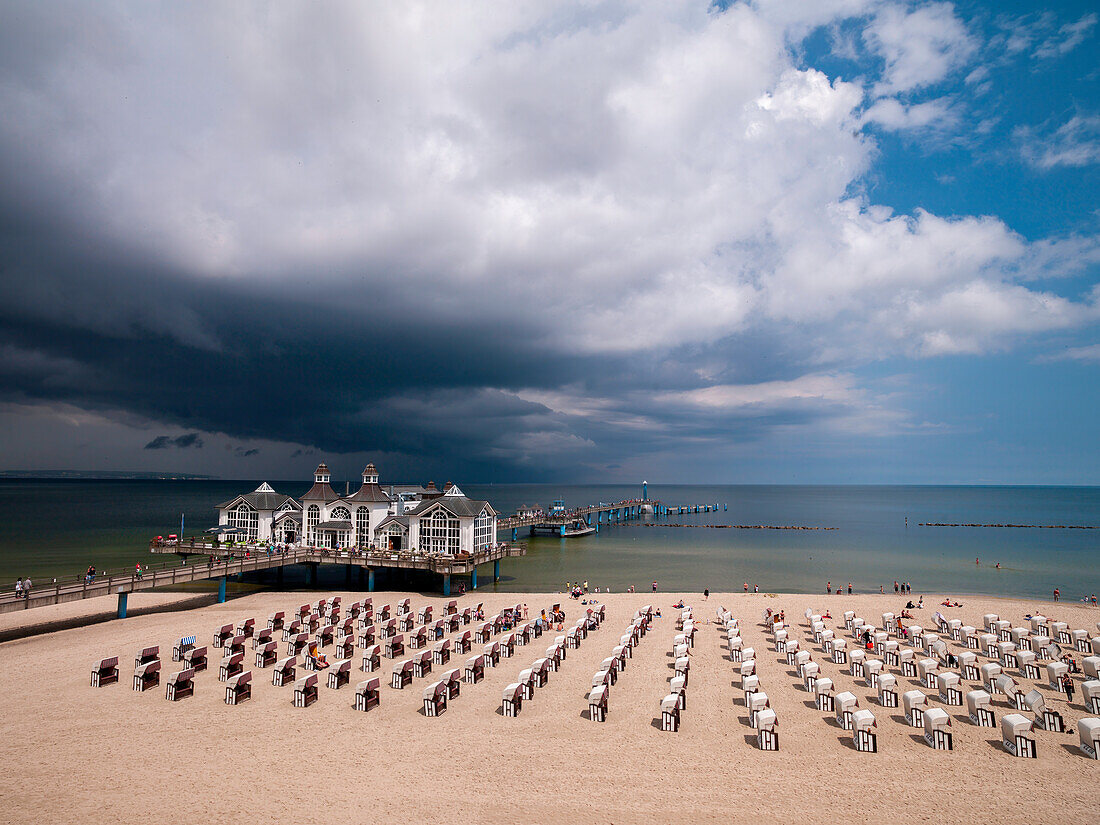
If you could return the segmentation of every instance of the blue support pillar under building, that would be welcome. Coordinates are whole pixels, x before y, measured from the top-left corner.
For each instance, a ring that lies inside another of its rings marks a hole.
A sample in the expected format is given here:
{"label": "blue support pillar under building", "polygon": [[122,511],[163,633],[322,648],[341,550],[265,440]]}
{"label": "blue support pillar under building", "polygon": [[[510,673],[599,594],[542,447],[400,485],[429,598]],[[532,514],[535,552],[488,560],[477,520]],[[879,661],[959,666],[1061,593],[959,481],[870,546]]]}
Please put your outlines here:
{"label": "blue support pillar under building", "polygon": [[477,587],[477,571],[476,566],[471,569],[471,589],[476,591]]}
{"label": "blue support pillar under building", "polygon": [[318,579],[318,569],[319,565],[316,563],[312,563],[308,565],[309,570],[308,579],[308,585],[312,588],[316,588]]}
{"label": "blue support pillar under building", "polygon": [[514,528],[513,527],[512,534],[512,541],[515,542],[518,540],[518,529]]}
{"label": "blue support pillar under building", "polygon": [[449,573],[445,573],[443,576],[443,596],[450,596],[451,586],[451,577]]}
{"label": "blue support pillar under building", "polygon": [[499,582],[500,576],[500,559],[494,561],[494,569],[493,578],[494,582]]}
{"label": "blue support pillar under building", "polygon": [[564,538],[566,530],[566,529],[565,525],[561,525],[559,528],[559,533],[560,537]]}
{"label": "blue support pillar under building", "polygon": [[591,517],[591,513],[587,513],[585,517],[586,523],[589,527],[592,523]]}
{"label": "blue support pillar under building", "polygon": [[122,619],[126,618],[127,612],[128,593],[120,591],[118,594],[117,618]]}
{"label": "blue support pillar under building", "polygon": [[219,578],[219,581],[217,603],[224,603],[226,600],[226,589],[227,577],[224,576]]}
{"label": "blue support pillar under building", "polygon": [[599,525],[598,520],[595,526],[594,524],[595,531],[598,535],[599,531]]}
{"label": "blue support pillar under building", "polygon": [[375,570],[372,568],[368,568],[368,592],[375,592]]}

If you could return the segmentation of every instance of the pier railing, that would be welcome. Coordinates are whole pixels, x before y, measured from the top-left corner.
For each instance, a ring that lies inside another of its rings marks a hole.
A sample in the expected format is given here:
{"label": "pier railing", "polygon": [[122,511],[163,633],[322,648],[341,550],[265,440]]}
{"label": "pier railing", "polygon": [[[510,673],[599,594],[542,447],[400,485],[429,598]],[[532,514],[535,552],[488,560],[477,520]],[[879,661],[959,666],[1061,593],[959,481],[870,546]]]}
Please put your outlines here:
{"label": "pier railing", "polygon": [[98,572],[93,579],[83,576],[68,576],[52,579],[49,584],[35,583],[28,598],[17,598],[13,590],[0,593],[0,613],[51,605],[100,596],[113,595],[195,582],[296,564],[336,564],[375,568],[400,568],[421,570],[444,574],[461,574],[470,572],[478,565],[527,554],[524,544],[503,544],[481,553],[453,556],[407,553],[338,551],[318,548],[301,548],[272,552],[260,551],[244,557],[229,554],[210,560],[188,562],[186,557],[179,563],[167,562],[142,566],[140,575],[134,567]]}

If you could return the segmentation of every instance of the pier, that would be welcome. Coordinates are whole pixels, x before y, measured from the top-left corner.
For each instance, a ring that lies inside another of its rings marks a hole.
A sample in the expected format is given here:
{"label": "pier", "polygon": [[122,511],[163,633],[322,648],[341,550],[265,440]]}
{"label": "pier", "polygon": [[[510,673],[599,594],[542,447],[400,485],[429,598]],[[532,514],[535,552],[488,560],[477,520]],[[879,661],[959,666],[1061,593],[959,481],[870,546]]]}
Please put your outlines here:
{"label": "pier", "polygon": [[[218,602],[225,602],[227,578],[250,572],[284,568],[291,565],[307,565],[310,583],[316,583],[319,565],[344,565],[350,585],[353,570],[358,569],[361,583],[365,577],[367,589],[373,593],[376,569],[420,570],[442,575],[443,595],[450,596],[452,575],[470,575],[472,589],[477,589],[479,564],[493,563],[493,582],[499,581],[501,559],[526,555],[526,547],[521,544],[502,544],[480,553],[455,556],[417,554],[413,553],[336,551],[322,548],[308,548],[268,553],[265,547],[234,547],[234,554],[248,551],[248,558],[226,554],[226,548],[204,540],[188,540],[184,542],[152,542],[150,552],[182,556],[182,564],[151,565],[139,575],[134,569],[104,572],[88,582],[83,575],[60,578],[48,584],[35,584],[28,598],[17,598],[10,591],[0,595],[0,614],[114,594],[118,600],[118,618],[126,618],[128,593],[195,582],[212,580],[218,582]],[[188,562],[191,556],[202,556],[204,560]],[[223,554],[210,561],[210,553]]]}
{"label": "pier", "polygon": [[568,537],[570,525],[580,522],[593,530],[584,532],[599,532],[601,526],[619,525],[644,519],[647,515],[657,517],[673,514],[716,512],[720,509],[718,504],[706,504],[666,506],[659,500],[650,500],[644,492],[643,497],[609,504],[602,503],[567,509],[553,509],[548,513],[519,514],[497,520],[497,531],[511,531],[511,541],[517,541],[520,528],[528,527],[532,536],[539,530],[563,537]]}

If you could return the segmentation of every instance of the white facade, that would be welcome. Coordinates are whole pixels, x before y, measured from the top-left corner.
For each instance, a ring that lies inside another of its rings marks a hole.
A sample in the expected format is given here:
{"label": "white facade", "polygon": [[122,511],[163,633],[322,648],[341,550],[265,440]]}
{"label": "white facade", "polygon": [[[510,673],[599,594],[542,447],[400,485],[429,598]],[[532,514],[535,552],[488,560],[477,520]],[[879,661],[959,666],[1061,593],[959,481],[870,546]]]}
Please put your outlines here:
{"label": "white facade", "polygon": [[468,499],[457,486],[449,484],[441,494],[431,483],[426,487],[391,487],[388,492],[380,486],[373,463],[363,471],[361,487],[355,494],[340,496],[331,487],[329,470],[323,463],[316,469],[313,486],[297,500],[277,493],[266,483],[255,491],[219,505],[219,525],[226,526],[219,539],[292,544],[315,547],[373,549],[452,555],[485,551],[496,542],[497,513],[488,502]]}

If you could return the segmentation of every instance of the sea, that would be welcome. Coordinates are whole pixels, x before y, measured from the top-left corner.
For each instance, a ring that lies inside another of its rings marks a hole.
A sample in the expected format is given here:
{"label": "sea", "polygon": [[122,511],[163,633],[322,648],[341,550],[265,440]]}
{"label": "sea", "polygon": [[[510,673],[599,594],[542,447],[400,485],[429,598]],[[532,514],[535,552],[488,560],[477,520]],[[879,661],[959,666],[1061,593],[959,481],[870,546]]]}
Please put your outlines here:
{"label": "sea", "polygon": [[[1100,529],[1068,529],[1100,526],[1100,487],[949,486],[648,485],[649,497],[671,507],[710,505],[711,511],[647,519],[614,526],[602,525],[599,533],[576,538],[518,535],[528,548],[526,557],[503,560],[501,581],[493,585],[487,565],[478,586],[503,591],[557,591],[578,580],[614,592],[649,589],[655,580],[662,591],[739,591],[824,593],[828,583],[861,592],[892,591],[894,580],[911,582],[913,595],[924,594],[931,602],[977,594],[1050,599],[1056,587],[1065,601],[1078,601],[1100,593]],[[173,533],[198,534],[217,523],[216,504],[257,488],[259,481],[185,480],[18,480],[0,480],[0,581],[31,575],[38,583],[83,572],[90,564],[101,570],[166,560],[148,552],[150,538]],[[641,485],[469,485],[461,485],[468,496],[488,500],[504,516],[524,505],[548,505],[559,498],[569,507],[641,497]],[[377,587],[439,590],[439,581],[426,574],[379,574]],[[321,586],[344,587],[343,570],[322,566]],[[299,496],[308,487],[300,481],[271,483],[280,492]],[[921,523],[1036,525],[1031,527],[931,527]],[[720,525],[761,525],[820,529],[736,529]],[[289,570],[285,586],[305,584]]]}

